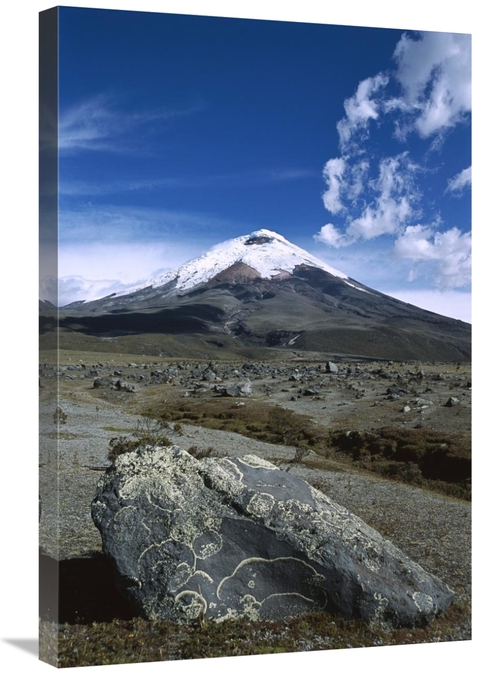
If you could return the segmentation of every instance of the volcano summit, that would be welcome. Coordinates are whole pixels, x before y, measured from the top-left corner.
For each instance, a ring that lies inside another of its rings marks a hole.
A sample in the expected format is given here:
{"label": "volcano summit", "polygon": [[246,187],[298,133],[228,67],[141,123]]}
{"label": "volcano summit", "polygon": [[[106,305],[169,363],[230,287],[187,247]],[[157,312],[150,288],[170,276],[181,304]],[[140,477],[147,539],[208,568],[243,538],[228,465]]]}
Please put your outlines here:
{"label": "volcano summit", "polygon": [[154,278],[126,293],[111,295],[98,300],[75,302],[44,318],[42,332],[56,327],[56,312],[62,339],[69,337],[68,333],[83,334],[106,340],[135,335],[168,336],[169,342],[196,341],[211,353],[214,346],[234,351],[259,348],[314,352],[351,357],[403,360],[469,361],[471,356],[470,324],[426,311],[383,294],[352,279],[272,231],[262,229],[216,245],[202,256],[164,275]]}

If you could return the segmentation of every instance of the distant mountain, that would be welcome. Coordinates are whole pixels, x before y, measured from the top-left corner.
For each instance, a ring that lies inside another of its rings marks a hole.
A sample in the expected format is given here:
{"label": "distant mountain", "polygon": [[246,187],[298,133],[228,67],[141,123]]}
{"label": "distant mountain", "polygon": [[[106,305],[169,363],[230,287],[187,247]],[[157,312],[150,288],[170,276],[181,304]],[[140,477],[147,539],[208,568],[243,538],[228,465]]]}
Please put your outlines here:
{"label": "distant mountain", "polygon": [[383,359],[461,361],[471,358],[471,325],[429,312],[392,298],[355,281],[272,231],[262,229],[216,245],[201,257],[183,265],[177,270],[153,279],[127,293],[111,295],[95,301],[74,303],[59,310],[59,326],[62,330],[104,338],[146,334],[188,335],[213,344],[280,348]]}

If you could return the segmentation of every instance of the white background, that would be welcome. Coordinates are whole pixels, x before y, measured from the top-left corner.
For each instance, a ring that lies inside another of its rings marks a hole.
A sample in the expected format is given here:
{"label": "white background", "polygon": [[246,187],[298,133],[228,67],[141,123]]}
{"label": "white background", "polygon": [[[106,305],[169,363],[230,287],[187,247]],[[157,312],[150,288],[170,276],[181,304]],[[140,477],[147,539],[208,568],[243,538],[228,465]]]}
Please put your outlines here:
{"label": "white background", "polygon": [[[498,39],[494,31],[497,24],[485,0],[459,4],[450,0],[419,0],[415,3],[387,0],[353,0],[343,3],[308,0],[293,7],[276,0],[197,0],[121,0],[117,2],[74,2],[73,6],[227,16],[473,33],[474,186],[473,191],[474,289],[473,311],[475,392],[474,409],[474,613],[472,642],[407,646],[196,661],[98,667],[97,672],[152,672],[167,668],[174,672],[229,672],[236,667],[244,673],[256,666],[264,672],[290,668],[348,668],[350,672],[441,672],[491,671],[494,666],[484,661],[493,655],[497,639],[498,586],[496,552],[499,527],[495,500],[500,448],[497,433],[493,432],[495,418],[496,334],[498,255],[498,220],[496,201],[498,197],[498,104],[496,100],[498,75]],[[0,21],[2,141],[0,159],[1,193],[1,344],[2,440],[0,477],[1,519],[0,665],[5,672],[36,672],[50,667],[37,659],[33,645],[38,635],[38,497],[37,375],[38,227],[37,195],[38,183],[37,145],[38,139],[38,12],[54,5],[34,0],[4,5]]]}

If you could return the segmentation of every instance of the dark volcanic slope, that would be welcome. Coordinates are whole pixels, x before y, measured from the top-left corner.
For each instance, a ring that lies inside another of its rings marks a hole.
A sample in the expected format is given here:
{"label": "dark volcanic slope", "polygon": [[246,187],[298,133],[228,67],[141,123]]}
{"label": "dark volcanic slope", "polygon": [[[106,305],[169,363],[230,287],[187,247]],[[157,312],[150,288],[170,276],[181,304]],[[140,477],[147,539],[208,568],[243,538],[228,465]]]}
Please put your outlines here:
{"label": "dark volcanic slope", "polygon": [[[428,312],[375,291],[356,282],[333,276],[323,270],[304,265],[297,266],[293,273],[284,272],[271,280],[264,279],[246,265],[238,263],[209,281],[182,292],[176,291],[174,281],[158,288],[146,288],[122,297],[113,296],[84,304],[77,303],[59,310],[59,326],[64,330],[104,337],[139,334],[199,335],[201,339],[218,333],[233,337],[235,342],[244,345],[327,352],[383,359],[410,360],[467,361],[471,359],[471,325]],[[51,329],[55,321],[41,319],[41,330]]]}

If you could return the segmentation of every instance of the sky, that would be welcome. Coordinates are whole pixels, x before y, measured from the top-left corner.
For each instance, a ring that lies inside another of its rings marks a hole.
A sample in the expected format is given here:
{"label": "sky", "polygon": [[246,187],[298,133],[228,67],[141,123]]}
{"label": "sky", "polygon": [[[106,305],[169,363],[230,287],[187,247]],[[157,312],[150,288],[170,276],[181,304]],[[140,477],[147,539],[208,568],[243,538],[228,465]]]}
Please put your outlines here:
{"label": "sky", "polygon": [[[273,230],[365,285],[442,314],[471,322],[471,35],[391,29],[61,7],[60,11],[59,137],[59,304],[94,298],[129,287],[198,256],[218,242],[262,228]],[[50,300],[50,283],[41,292]]]}

